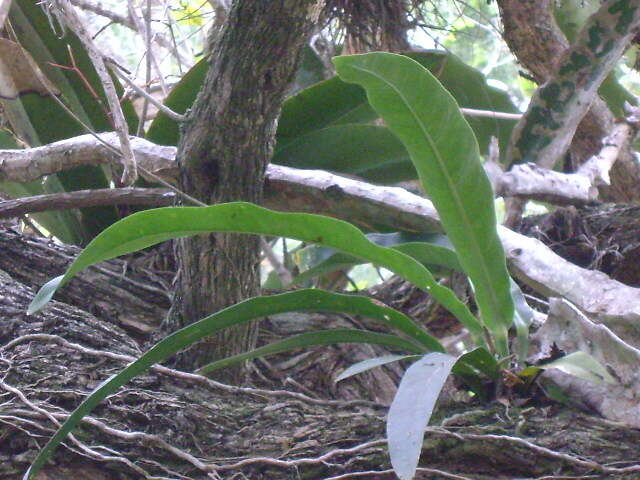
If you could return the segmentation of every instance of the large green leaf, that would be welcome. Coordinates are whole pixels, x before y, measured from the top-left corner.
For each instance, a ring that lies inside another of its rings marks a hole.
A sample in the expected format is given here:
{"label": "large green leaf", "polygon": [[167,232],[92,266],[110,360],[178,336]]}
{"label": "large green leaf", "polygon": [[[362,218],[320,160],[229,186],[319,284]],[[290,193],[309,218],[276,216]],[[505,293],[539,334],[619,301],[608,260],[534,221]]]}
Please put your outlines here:
{"label": "large green leaf", "polygon": [[[349,174],[355,174],[366,180],[381,180],[385,183],[395,183],[406,180],[415,179],[417,175],[404,146],[386,127],[380,126],[356,124],[328,126],[294,138],[288,142],[281,142],[272,159],[275,164],[307,169],[322,169]],[[384,176],[378,172],[386,167],[391,171]]]}
{"label": "large green leaf", "polygon": [[457,359],[453,356],[441,353],[430,353],[412,365],[404,374],[390,408],[387,421],[387,438],[392,465],[396,473],[401,480],[410,480],[414,477],[422,449],[424,433],[433,411],[437,399]]}
{"label": "large green leaf", "polygon": [[285,144],[292,139],[317,130],[330,126],[354,123],[366,123],[374,120],[377,116],[367,103],[364,92],[359,86],[346,84],[337,76],[317,84],[289,98],[284,104],[278,124],[277,135],[279,144]]}
{"label": "large green leaf", "polygon": [[[481,72],[465,63],[457,56],[447,52],[432,50],[431,51],[410,53],[406,55],[415,60],[430,71],[454,98],[460,107],[499,112],[514,113],[520,113],[507,92],[488,85],[485,77]],[[487,155],[491,137],[496,137],[499,142],[501,157],[505,158],[512,131],[516,124],[515,120],[496,118],[465,116],[467,121],[473,130],[482,153]]]}
{"label": "large green leaf", "polygon": [[79,271],[98,262],[148,247],[169,239],[210,232],[233,232],[280,236],[318,244],[348,253],[389,269],[427,291],[455,315],[481,342],[481,327],[477,320],[451,290],[438,284],[426,268],[412,258],[393,249],[381,247],[367,240],[363,233],[351,224],[335,219],[318,215],[276,212],[249,203],[236,202],[205,207],[171,207],[148,210],[134,214],[114,224],[94,239],[73,262],[65,274],[50,281],[41,288],[29,307],[30,312],[36,312],[49,301],[57,289],[66,283]]}
{"label": "large green leaf", "polygon": [[[164,360],[201,339],[228,327],[244,323],[264,316],[296,311],[334,311],[348,313],[358,313],[364,311],[383,322],[390,309],[379,305],[367,298],[336,294],[319,290],[301,290],[272,296],[257,297],[239,303],[207,317],[168,336],[154,346],[123,370],[100,384],[73,412],[40,452],[25,475],[25,479],[33,478],[63,440],[78,424],[84,416],[90,412],[104,399],[130,380],[144,372],[151,366]],[[422,347],[397,337],[388,336],[365,336],[361,334],[353,334],[348,341],[356,340],[367,341],[371,340],[397,348],[413,351],[425,351]]]}
{"label": "large green leaf", "polygon": [[222,359],[201,367],[196,373],[205,375],[217,370],[236,365],[244,361],[302,348],[327,345],[333,345],[341,343],[361,343],[386,346],[394,350],[399,350],[416,354],[425,353],[425,350],[406,340],[395,335],[384,334],[352,329],[338,329],[308,332],[281,340],[250,351]]}
{"label": "large green leaf", "polygon": [[381,116],[390,129],[405,145],[417,170],[424,188],[431,198],[438,212],[445,230],[456,250],[460,263],[472,282],[483,321],[494,337],[499,354],[508,354],[507,330],[513,322],[514,308],[510,292],[510,278],[507,272],[505,255],[497,233],[492,189],[480,162],[477,143],[471,129],[460,113],[455,100],[423,66],[404,56],[386,53],[373,53],[333,59],[339,75],[346,81],[360,84],[366,89],[369,102]]}
{"label": "large green leaf", "polygon": [[[279,123],[277,153],[294,139],[303,137],[317,130],[353,123],[369,123],[378,116],[368,105],[364,91],[359,87],[344,82],[337,78],[332,78],[299,93],[285,102]],[[467,65],[454,55],[446,52],[432,51],[407,53],[407,55],[429,69],[450,92],[462,107],[512,113],[519,112],[506,92],[488,86],[484,77],[479,71]],[[506,152],[511,132],[515,124],[513,120],[482,118],[471,118],[469,121],[480,142],[482,152],[486,154],[491,136],[496,136],[499,140],[502,152]],[[314,157],[316,148],[325,148],[320,140],[324,137],[308,136],[305,142],[308,146],[308,155]],[[290,161],[287,165],[304,168],[302,164],[298,165]],[[336,149],[336,156],[347,156]],[[348,143],[343,143],[342,148],[349,148]],[[341,168],[349,168],[347,163]]]}

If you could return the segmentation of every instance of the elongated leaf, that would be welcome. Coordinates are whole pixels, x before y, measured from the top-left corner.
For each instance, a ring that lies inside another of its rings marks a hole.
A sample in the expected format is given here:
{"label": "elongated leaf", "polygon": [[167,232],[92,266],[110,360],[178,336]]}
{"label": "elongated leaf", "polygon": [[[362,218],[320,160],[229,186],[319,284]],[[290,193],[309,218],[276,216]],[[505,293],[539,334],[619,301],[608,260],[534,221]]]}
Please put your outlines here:
{"label": "elongated leaf", "polygon": [[[389,308],[377,306],[372,300],[362,297],[356,297],[317,290],[302,290],[271,296],[256,297],[242,302],[209,316],[166,337],[118,374],[111,377],[97,387],[73,412],[40,452],[25,475],[25,480],[32,479],[67,435],[77,426],[81,419],[94,409],[100,402],[130,380],[144,372],[153,365],[166,359],[182,349],[191,345],[201,339],[228,327],[241,324],[264,316],[293,311],[335,311],[349,313],[358,313],[362,307],[373,314],[374,318],[384,319]],[[421,347],[394,337],[398,348],[415,348],[419,351]],[[389,338],[387,342],[395,342]],[[386,341],[380,337],[380,341]]]}
{"label": "elongated leaf", "polygon": [[[438,273],[437,269],[462,271],[455,253],[452,249],[445,245],[448,241],[443,235],[412,235],[404,233],[392,233],[390,234],[370,234],[366,235],[369,240],[379,245],[391,247],[408,255],[417,260],[424,265],[432,272]],[[334,253],[330,250],[319,247],[311,247],[316,250],[314,257],[318,257],[320,261],[293,279],[292,285],[300,285],[315,277],[336,271],[347,269],[366,262],[351,255],[340,253]],[[421,239],[425,241],[407,241],[412,239]]]}
{"label": "elongated leaf", "polygon": [[[459,57],[447,52],[435,50],[431,50],[424,52],[413,52],[405,55],[415,60],[430,71],[454,98],[459,106],[469,108],[490,111],[512,113],[520,113],[507,92],[488,85],[485,76],[478,70],[464,63]],[[473,130],[482,153],[487,154],[491,137],[496,137],[499,142],[501,158],[505,158],[512,131],[516,124],[515,120],[481,117],[465,116],[467,121]]]}
{"label": "elongated leaf", "polygon": [[235,365],[244,361],[301,348],[344,343],[361,343],[385,346],[395,350],[399,350],[417,354],[426,352],[425,350],[406,340],[394,335],[375,333],[362,330],[346,329],[337,329],[308,332],[278,341],[250,351],[222,359],[201,367],[196,373],[205,375],[215,371]]}
{"label": "elongated leaf", "polygon": [[[378,116],[369,106],[362,88],[344,82],[336,77],[319,83],[287,100],[284,105],[278,128],[278,141],[277,150],[288,144],[291,140],[328,127],[357,123],[369,123]],[[488,86],[484,77],[479,71],[467,65],[454,55],[441,51],[432,50],[420,52],[413,52],[405,54],[431,71],[455,98],[461,107],[513,113],[519,112],[506,92]],[[480,141],[482,152],[486,153],[491,136],[499,138],[501,152],[506,152],[508,143],[515,121],[511,120],[484,118],[471,118],[470,123]],[[375,174],[376,180],[384,180],[383,176]],[[312,158],[314,151],[310,150],[307,155]],[[342,145],[348,149],[350,145],[346,143]],[[373,171],[368,178],[375,176]],[[305,168],[294,164],[290,166]]]}
{"label": "elongated leaf", "polygon": [[514,308],[510,293],[510,279],[507,272],[505,255],[497,234],[492,189],[480,162],[477,143],[472,131],[460,113],[456,102],[430,73],[415,61],[403,56],[385,53],[375,53],[348,57],[338,57],[334,59],[338,73],[344,80],[362,85],[366,90],[370,104],[379,113],[391,130],[405,144],[425,189],[433,201],[448,236],[455,248],[460,262],[473,284],[482,319],[495,338],[499,353],[506,356],[508,352],[507,329],[512,323]]}
{"label": "elongated leaf", "polygon": [[40,309],[48,302],[59,287],[69,281],[77,272],[97,262],[142,249],[169,239],[210,232],[233,232],[280,236],[318,244],[355,255],[393,271],[427,291],[455,315],[474,334],[480,339],[481,327],[477,320],[451,290],[438,284],[426,268],[410,257],[392,249],[378,246],[366,239],[360,230],[348,223],[331,218],[317,215],[275,212],[249,203],[236,202],[205,207],[168,207],[139,212],[116,223],[103,232],[90,243],[72,264],[64,275],[51,280],[41,288],[29,307],[31,313]]}
{"label": "elongated leaf", "polygon": [[386,355],[380,357],[368,359],[354,364],[349,367],[336,377],[335,381],[336,383],[342,380],[346,379],[374,368],[398,361],[408,359],[418,359],[419,357],[412,355]]}
{"label": "elongated leaf", "polygon": [[433,411],[437,399],[452,368],[457,361],[456,357],[441,353],[430,353],[415,363],[407,370],[402,379],[389,411],[387,423],[387,437],[392,465],[396,473],[401,480],[410,480],[414,477],[422,448],[424,433]]}

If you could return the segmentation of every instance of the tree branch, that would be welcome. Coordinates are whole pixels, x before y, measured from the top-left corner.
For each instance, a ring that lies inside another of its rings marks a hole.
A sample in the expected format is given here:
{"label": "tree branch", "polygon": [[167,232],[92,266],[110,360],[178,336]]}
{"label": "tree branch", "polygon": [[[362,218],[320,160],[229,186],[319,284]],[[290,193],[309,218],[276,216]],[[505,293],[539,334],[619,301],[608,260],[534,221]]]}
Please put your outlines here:
{"label": "tree branch", "polygon": [[[382,231],[441,232],[438,216],[431,202],[401,188],[375,186],[322,171],[309,171],[269,164],[266,175],[264,201],[266,206],[278,210],[325,214],[349,221],[366,230]],[[603,273],[582,268],[561,258],[539,241],[500,226],[499,234],[506,252],[511,271],[521,280],[544,295],[568,298],[591,318],[606,324],[627,342],[635,346],[640,345],[640,336],[636,326],[640,320],[640,289],[627,286],[610,278]],[[98,164],[110,161],[114,154],[88,134],[77,138],[27,150],[0,150],[0,180],[25,181],[83,164]],[[176,167],[174,160],[175,148],[158,146],[140,138],[132,138],[131,143],[141,166],[165,178],[174,179]],[[159,205],[166,205],[168,192],[160,189],[157,196]],[[153,192],[139,192],[151,200]],[[126,191],[121,198],[127,198]]]}

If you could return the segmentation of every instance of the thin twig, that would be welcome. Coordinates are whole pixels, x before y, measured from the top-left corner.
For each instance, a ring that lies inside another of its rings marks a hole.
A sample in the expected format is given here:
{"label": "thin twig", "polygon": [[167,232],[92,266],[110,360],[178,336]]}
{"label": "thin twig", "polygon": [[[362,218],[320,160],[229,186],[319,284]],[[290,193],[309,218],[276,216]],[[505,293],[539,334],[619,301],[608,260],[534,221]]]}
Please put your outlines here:
{"label": "thin twig", "polygon": [[[147,101],[155,106],[170,118],[175,121],[182,122],[185,120],[185,116],[175,112],[159,101],[149,93],[140,87],[130,78],[123,72],[118,64],[107,59],[107,63],[110,68],[116,75],[127,83],[133,90]],[[141,123],[145,117],[141,116]]]}

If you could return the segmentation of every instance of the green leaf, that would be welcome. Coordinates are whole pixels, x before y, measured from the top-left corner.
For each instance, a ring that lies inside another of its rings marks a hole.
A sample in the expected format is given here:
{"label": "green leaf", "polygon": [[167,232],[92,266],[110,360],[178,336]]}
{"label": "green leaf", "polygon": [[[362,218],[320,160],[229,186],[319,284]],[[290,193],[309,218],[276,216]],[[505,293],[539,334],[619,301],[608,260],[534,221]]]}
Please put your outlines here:
{"label": "green leaf", "polygon": [[361,343],[385,346],[395,350],[400,350],[418,354],[425,352],[424,348],[420,348],[411,342],[395,335],[384,334],[352,329],[337,329],[308,332],[268,344],[262,347],[213,362],[198,369],[196,373],[204,375],[240,363],[244,361],[301,348],[344,343]]}
{"label": "green leaf", "polygon": [[[292,97],[285,102],[279,122],[277,152],[292,140],[324,128],[356,123],[367,123],[372,121],[378,116],[368,104],[365,93],[359,86],[346,83],[336,77],[320,83]],[[426,51],[407,54],[433,73],[454,97],[462,107],[513,113],[519,112],[507,93],[488,86],[484,77],[479,71],[467,65],[454,55],[440,51]],[[483,154],[487,152],[491,136],[496,136],[499,140],[502,152],[506,152],[508,143],[515,121],[511,120],[484,118],[470,118],[469,122],[479,139]],[[386,180],[382,173],[371,171],[367,178],[382,181]],[[294,163],[292,159],[287,165],[299,168],[309,168]],[[403,172],[404,177],[413,174],[413,169],[410,167]],[[388,167],[385,173],[399,174],[392,167]],[[306,153],[310,157],[315,157],[316,152],[312,148]],[[348,140],[341,145],[345,150],[350,148]],[[318,164],[314,159],[304,160]],[[336,142],[335,147],[337,153],[339,146]],[[345,152],[341,157],[348,157]],[[349,168],[346,163],[342,168]],[[298,156],[295,161],[301,160]],[[311,136],[308,140],[316,138]],[[353,159],[349,161],[361,161]]]}
{"label": "green leaf", "polygon": [[497,382],[501,379],[500,367],[494,356],[489,353],[485,348],[479,347],[460,356],[456,365],[453,369],[454,374],[458,372],[458,367],[462,365],[468,365],[478,372],[482,373],[490,379]]}
{"label": "green leaf", "polygon": [[[347,124],[349,125],[330,126],[301,135],[286,143],[280,141],[272,159],[275,164],[307,169],[324,169],[339,173],[354,174],[368,181],[380,180],[384,183],[391,183],[418,178],[404,145],[386,127],[370,125]],[[392,173],[383,178],[379,171],[388,168]]]}
{"label": "green leaf", "polygon": [[[454,98],[460,107],[499,112],[514,113],[520,113],[507,92],[488,85],[485,76],[478,70],[465,63],[457,56],[443,51],[429,50],[431,51],[407,53],[407,56],[415,60],[430,71]],[[496,137],[499,142],[501,158],[505,158],[512,131],[517,122],[513,120],[466,116],[467,121],[473,130],[479,144],[480,150],[483,154],[487,154],[491,137]]]}
{"label": "green leaf", "polygon": [[249,203],[236,202],[205,207],[171,207],[148,210],[131,215],[111,226],[92,241],[70,266],[65,274],[50,281],[42,287],[29,306],[29,313],[37,311],[47,303],[58,288],[66,283],[80,270],[101,261],[148,247],[169,239],[210,232],[226,232],[249,233],[285,237],[322,245],[354,255],[393,271],[427,291],[455,315],[472,333],[481,338],[480,324],[461,301],[457,299],[451,290],[438,284],[426,268],[410,257],[392,249],[378,246],[366,239],[360,230],[348,223],[335,219],[318,215],[276,212]]}
{"label": "green leaf", "polygon": [[[163,104],[176,113],[184,114],[194,101],[206,76],[209,66],[209,62],[206,57],[195,64],[172,89]],[[178,123],[160,110],[149,127],[146,137],[149,141],[161,145],[177,146],[180,135]]]}
{"label": "green leaf", "polygon": [[[168,358],[180,350],[189,346],[203,338],[226,328],[253,320],[265,316],[294,311],[335,311],[348,313],[369,312],[376,318],[384,320],[390,308],[378,306],[372,299],[337,294],[318,290],[301,290],[277,295],[252,298],[239,303],[207,317],[168,336],[155,345],[135,361],[116,375],[112,376],[101,384],[77,407],[40,452],[24,476],[27,480],[33,478],[63,440],[78,424],[84,416],[90,412],[104,399],[130,380],[143,373],[150,367]],[[391,338],[373,337],[366,338],[392,343],[399,348],[415,348],[418,352],[421,347],[396,337]]]}
{"label": "green leaf", "polygon": [[363,85],[371,105],[379,113],[391,130],[406,146],[426,191],[431,198],[440,216],[444,229],[455,248],[460,262],[473,284],[482,320],[493,335],[499,354],[508,356],[507,329],[513,322],[514,308],[510,292],[510,279],[507,272],[505,255],[497,234],[492,189],[480,162],[477,142],[468,124],[461,115],[454,99],[424,67],[404,56],[386,53],[373,53],[333,59],[339,75],[345,80]]}
{"label": "green leaf", "polygon": [[593,356],[581,351],[577,351],[547,363],[540,364],[532,368],[548,369],[555,368],[581,379],[595,383],[600,384],[604,383],[615,384],[615,380],[601,364]]}
{"label": "green leaf", "polygon": [[335,381],[336,383],[342,380],[346,379],[374,368],[398,361],[408,359],[418,359],[419,357],[412,355],[387,355],[379,357],[368,359],[358,362],[345,369],[341,374],[336,377]]}
{"label": "green leaf", "polygon": [[511,294],[514,301],[515,310],[514,315],[514,324],[516,331],[517,346],[516,350],[517,358],[522,362],[527,358],[529,349],[529,328],[533,321],[534,316],[534,312],[528,304],[520,288],[515,281],[511,280]]}
{"label": "green leaf", "polygon": [[441,353],[430,353],[415,363],[405,372],[389,411],[387,423],[387,437],[392,465],[396,473],[401,480],[410,480],[414,477],[422,448],[424,433],[432,414],[437,399],[452,368],[457,361],[456,357]]}
{"label": "green leaf", "polygon": [[322,60],[316,52],[309,45],[305,45],[303,48],[301,61],[294,80],[293,86],[290,90],[289,94],[292,94],[309,87],[314,84],[324,80],[326,77],[326,68]]}
{"label": "green leaf", "polygon": [[[445,236],[432,234],[422,235],[403,233],[377,234],[367,234],[366,237],[371,241],[379,245],[391,247],[414,258],[424,265],[432,272],[438,273],[437,269],[462,271],[455,252],[447,246],[449,243]],[[293,279],[292,285],[301,285],[315,277],[340,270],[344,270],[365,262],[352,255],[341,253],[336,253],[331,250],[316,246],[310,247],[314,253],[312,257],[318,259],[312,266]],[[421,241],[409,241],[411,240],[423,240]]]}
{"label": "green leaf", "polygon": [[292,139],[325,127],[355,123],[366,123],[375,119],[377,115],[366,102],[365,94],[361,87],[352,84],[348,84],[336,77],[319,83],[291,97],[284,102],[277,129],[278,148]]}

